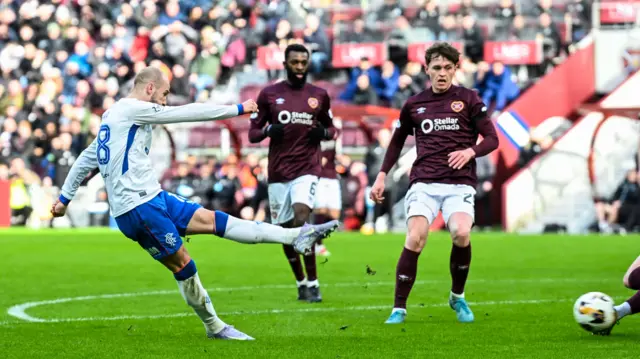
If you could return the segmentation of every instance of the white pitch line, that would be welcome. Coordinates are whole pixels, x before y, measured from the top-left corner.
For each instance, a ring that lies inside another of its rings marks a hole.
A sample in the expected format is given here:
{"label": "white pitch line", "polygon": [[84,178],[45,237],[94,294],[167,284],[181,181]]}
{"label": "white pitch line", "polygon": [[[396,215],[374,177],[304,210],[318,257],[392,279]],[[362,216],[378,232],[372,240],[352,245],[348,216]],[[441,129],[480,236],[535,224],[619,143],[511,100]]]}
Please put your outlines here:
{"label": "white pitch line", "polygon": [[[25,312],[29,309],[39,306],[64,303],[75,301],[83,301],[101,299],[108,299],[128,297],[163,295],[178,293],[178,290],[159,290],[157,291],[107,294],[72,297],[22,303],[11,307],[7,311],[8,314],[16,318],[29,322],[49,322],[51,319],[46,319],[34,317]],[[469,283],[525,283],[529,282],[534,283],[595,282],[607,281],[609,279],[591,279],[581,280],[570,278],[532,278],[530,279],[487,279],[469,280]],[[246,286],[238,287],[221,287],[208,289],[208,291],[215,292],[224,292],[243,291],[273,289],[291,289],[291,285],[277,284],[273,285]],[[323,287],[363,287],[393,285],[395,282],[380,282],[351,282],[327,284],[323,284]],[[449,281],[441,280],[423,280],[421,281],[416,281],[415,284],[428,284],[449,283]]]}
{"label": "white pitch line", "polygon": [[[369,306],[333,307],[324,307],[293,309],[276,309],[252,311],[235,311],[218,313],[222,316],[245,315],[280,314],[301,313],[329,312],[344,311],[360,311],[390,309],[391,305],[379,305],[375,306]],[[196,314],[192,313],[179,313],[155,315],[127,315],[108,317],[94,317],[60,318],[50,319],[34,318],[38,321],[16,322],[12,323],[6,322],[0,324],[5,324],[48,323],[62,323],[75,322],[98,321],[109,321],[128,320],[151,319],[174,318],[194,316]],[[482,306],[505,305],[534,304],[538,304],[558,302],[570,302],[574,299],[539,299],[537,300],[516,300],[496,301],[470,302],[469,305]],[[435,304],[411,305],[408,308],[427,308],[448,307],[448,303],[439,303]]]}

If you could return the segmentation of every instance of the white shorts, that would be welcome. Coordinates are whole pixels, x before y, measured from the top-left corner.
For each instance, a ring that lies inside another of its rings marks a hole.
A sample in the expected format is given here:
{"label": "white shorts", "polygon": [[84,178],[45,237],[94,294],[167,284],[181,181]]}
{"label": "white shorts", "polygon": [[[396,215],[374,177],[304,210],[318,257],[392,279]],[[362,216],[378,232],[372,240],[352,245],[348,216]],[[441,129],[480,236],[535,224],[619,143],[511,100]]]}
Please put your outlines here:
{"label": "white shorts", "polygon": [[311,175],[305,175],[288,182],[282,183],[272,183],[268,185],[268,192],[269,202],[272,219],[272,224],[284,224],[294,218],[293,204],[300,203],[306,205],[313,210],[316,194],[316,189],[319,177]]}
{"label": "white shorts", "polygon": [[414,216],[423,216],[432,224],[440,210],[441,211],[446,225],[450,217],[453,213],[460,212],[468,214],[474,219],[475,217],[474,202],[475,188],[465,185],[431,183],[427,184],[423,183],[414,183],[406,194],[404,206],[407,220]]}
{"label": "white shorts", "polygon": [[318,182],[317,191],[315,199],[315,208],[318,209],[341,210],[342,206],[341,189],[339,179],[320,178]]}

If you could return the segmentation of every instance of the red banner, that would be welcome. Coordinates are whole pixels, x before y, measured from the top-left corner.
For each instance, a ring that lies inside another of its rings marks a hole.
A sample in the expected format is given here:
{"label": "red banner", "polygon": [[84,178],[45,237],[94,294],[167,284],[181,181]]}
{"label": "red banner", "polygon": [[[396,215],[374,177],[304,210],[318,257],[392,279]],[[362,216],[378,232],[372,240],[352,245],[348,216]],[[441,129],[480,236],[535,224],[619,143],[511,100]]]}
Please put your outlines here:
{"label": "red banner", "polygon": [[[425,54],[427,49],[431,46],[437,42],[421,42],[419,43],[412,43],[408,45],[408,60],[412,62],[418,62],[425,65]],[[457,49],[462,53],[464,53],[464,44],[461,42],[451,42],[450,44]]]}
{"label": "red banner", "polygon": [[0,180],[0,227],[9,227],[11,220],[10,197],[10,181],[4,181]]}
{"label": "red banner", "polygon": [[499,61],[507,65],[538,64],[542,62],[542,43],[535,41],[506,41],[504,42],[485,42],[484,49],[484,60],[490,63],[492,62]]}
{"label": "red banner", "polygon": [[259,68],[265,70],[276,70],[284,68],[283,64],[284,60],[284,51],[276,46],[262,46],[257,48],[257,63]]}
{"label": "red banner", "polygon": [[609,1],[609,2],[600,2],[600,24],[610,24],[631,23],[635,23],[640,5],[640,1]]}
{"label": "red banner", "polygon": [[342,68],[357,67],[363,57],[367,57],[373,66],[382,65],[387,59],[387,47],[386,43],[347,43],[343,44],[333,44],[332,66],[336,68]]}

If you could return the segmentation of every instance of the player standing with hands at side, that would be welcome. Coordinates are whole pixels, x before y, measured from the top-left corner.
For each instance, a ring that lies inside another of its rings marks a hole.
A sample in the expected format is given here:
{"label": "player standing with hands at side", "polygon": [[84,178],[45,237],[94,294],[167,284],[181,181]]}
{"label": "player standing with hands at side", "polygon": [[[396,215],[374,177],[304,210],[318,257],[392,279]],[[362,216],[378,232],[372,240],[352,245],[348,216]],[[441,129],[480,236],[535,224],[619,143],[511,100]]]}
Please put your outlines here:
{"label": "player standing with hands at side", "polygon": [[306,225],[301,228],[284,229],[270,224],[243,220],[230,216],[223,212],[204,209],[198,204],[162,190],[158,181],[149,155],[152,139],[152,125],[185,122],[219,120],[257,111],[257,105],[252,99],[237,105],[225,106],[197,103],[180,106],[165,106],[170,84],[161,71],[153,67],[146,67],[135,76],[132,93],[114,104],[103,114],[100,129],[96,138],[81,154],[72,167],[63,185],[59,199],[53,206],[52,213],[56,218],[64,215],[81,182],[88,173],[98,168],[104,180],[109,200],[111,213],[122,233],[136,242],[173,273],[182,296],[202,321],[208,338],[239,340],[252,340],[253,338],[228,325],[217,316],[208,293],[201,283],[196,267],[182,241],[182,237],[191,234],[214,234],[220,237],[247,244],[266,243],[278,243],[292,245],[297,252],[306,253],[312,252],[316,241],[325,237],[337,228],[337,221],[319,225]]}
{"label": "player standing with hands at side", "polygon": [[[265,88],[260,92],[257,101],[259,112],[252,115],[249,139],[251,143],[259,143],[269,136],[268,171],[268,194],[273,223],[288,228],[300,226],[308,222],[314,205],[318,180],[322,170],[320,142],[335,140],[339,132],[333,125],[330,101],[327,91],[306,82],[309,65],[309,51],[304,45],[292,44],[286,48],[284,65],[287,75],[287,79]],[[313,302],[321,302],[321,298],[317,273],[315,252],[304,256],[304,261],[307,277],[305,277],[298,253],[289,245],[284,245],[284,251],[296,279],[298,290],[298,299]]]}
{"label": "player standing with hands at side", "polygon": [[[486,106],[474,91],[451,84],[459,62],[460,52],[447,43],[438,43],[428,49],[425,57],[426,71],[431,81],[431,87],[409,99],[403,107],[380,171],[372,188],[370,198],[379,203],[383,200],[385,177],[399,158],[407,136],[412,135],[416,136],[417,156],[410,174],[410,188],[406,195],[405,204],[408,230],[404,247],[397,266],[394,308],[386,323],[391,324],[403,323],[407,314],[406,309],[407,298],[416,279],[418,258],[425,245],[430,225],[441,210],[453,241],[450,262],[450,270],[452,281],[449,303],[460,322],[473,322],[474,316],[464,297],[464,289],[468,274],[471,258],[470,232],[474,222],[474,195],[477,182],[474,158],[484,156],[496,149],[499,143],[495,128],[487,114]],[[476,145],[479,134],[483,136],[483,140]]]}

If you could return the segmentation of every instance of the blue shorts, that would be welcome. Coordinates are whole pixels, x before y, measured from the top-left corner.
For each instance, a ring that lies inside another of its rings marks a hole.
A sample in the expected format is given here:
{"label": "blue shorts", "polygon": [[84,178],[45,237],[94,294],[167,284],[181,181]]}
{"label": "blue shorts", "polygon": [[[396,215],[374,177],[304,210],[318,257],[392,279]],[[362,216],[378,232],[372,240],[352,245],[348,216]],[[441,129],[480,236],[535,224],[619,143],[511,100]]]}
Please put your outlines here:
{"label": "blue shorts", "polygon": [[175,253],[183,244],[181,237],[185,236],[188,224],[194,214],[202,206],[174,194],[162,191],[156,197],[124,214],[115,218],[117,224],[122,233],[129,238],[135,241],[157,260],[164,258]]}

